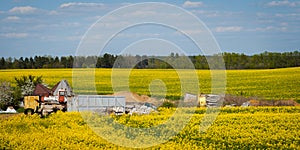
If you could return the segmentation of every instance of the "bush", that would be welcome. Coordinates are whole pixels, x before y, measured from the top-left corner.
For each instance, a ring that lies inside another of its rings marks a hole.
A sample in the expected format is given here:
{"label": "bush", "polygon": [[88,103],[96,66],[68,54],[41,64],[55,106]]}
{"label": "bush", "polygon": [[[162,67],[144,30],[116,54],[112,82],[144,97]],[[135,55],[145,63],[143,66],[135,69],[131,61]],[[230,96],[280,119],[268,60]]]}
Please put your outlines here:
{"label": "bush", "polygon": [[24,111],[24,107],[21,107],[16,110],[18,113],[23,113]]}
{"label": "bush", "polygon": [[164,102],[163,103],[160,107],[171,108],[175,107],[175,106],[172,102],[166,101]]}

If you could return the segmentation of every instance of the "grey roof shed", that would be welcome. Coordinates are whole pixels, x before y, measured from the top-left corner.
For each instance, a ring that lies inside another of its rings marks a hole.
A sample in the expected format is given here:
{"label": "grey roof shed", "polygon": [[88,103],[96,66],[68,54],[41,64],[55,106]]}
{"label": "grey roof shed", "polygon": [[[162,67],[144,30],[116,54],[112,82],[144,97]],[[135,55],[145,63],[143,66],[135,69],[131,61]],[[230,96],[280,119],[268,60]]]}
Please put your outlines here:
{"label": "grey roof shed", "polygon": [[72,89],[67,81],[68,80],[62,80],[56,84],[52,89],[53,95],[58,95],[58,91],[61,89],[62,89],[66,90],[67,96],[73,96],[74,94],[72,90]]}

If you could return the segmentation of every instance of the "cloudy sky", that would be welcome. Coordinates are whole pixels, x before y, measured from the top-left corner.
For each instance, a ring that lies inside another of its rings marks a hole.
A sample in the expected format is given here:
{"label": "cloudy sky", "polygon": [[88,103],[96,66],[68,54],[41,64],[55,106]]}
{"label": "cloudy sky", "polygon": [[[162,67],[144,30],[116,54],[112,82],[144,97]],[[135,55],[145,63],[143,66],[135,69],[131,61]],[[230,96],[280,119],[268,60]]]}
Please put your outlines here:
{"label": "cloudy sky", "polygon": [[[129,1],[113,0],[107,1],[85,0],[25,0],[9,0],[1,1],[0,10],[0,57],[14,57],[42,55],[62,56],[63,55],[74,55],[83,36],[92,25],[100,18],[121,7],[127,6],[141,1]],[[180,7],[198,17],[207,27],[211,31],[223,52],[235,52],[249,54],[254,54],[266,51],[279,52],[292,51],[300,49],[300,1],[294,0],[225,0],[177,1],[175,2],[171,1],[157,1],[171,4]],[[105,47],[105,51],[118,54],[120,50],[137,41],[143,39],[156,38],[168,41],[172,39],[173,46],[178,44],[190,54],[198,54],[197,48],[192,44],[181,39],[183,36],[175,36],[177,31],[154,25],[145,25],[131,28],[121,33],[109,44]],[[128,17],[135,18],[151,16],[156,13],[154,11],[145,9],[145,11],[140,10],[135,13],[123,13]],[[117,21],[111,18],[111,22],[106,24],[105,30],[109,30],[119,25],[126,24],[126,20]],[[201,34],[201,31],[194,27],[184,32],[194,34]],[[175,23],[180,24],[180,21],[176,22],[176,17],[174,17]],[[148,47],[148,50],[154,50],[155,48]],[[166,15],[160,15],[161,19]],[[137,49],[138,45],[133,46]],[[153,44],[153,41],[148,42]]]}

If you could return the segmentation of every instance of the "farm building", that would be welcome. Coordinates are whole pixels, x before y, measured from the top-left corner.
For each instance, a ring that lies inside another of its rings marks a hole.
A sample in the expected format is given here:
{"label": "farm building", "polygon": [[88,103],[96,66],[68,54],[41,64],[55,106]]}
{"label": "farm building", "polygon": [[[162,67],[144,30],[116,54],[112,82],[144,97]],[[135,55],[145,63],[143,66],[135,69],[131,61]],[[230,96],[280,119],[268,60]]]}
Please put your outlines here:
{"label": "farm building", "polygon": [[63,89],[65,90],[68,97],[70,97],[74,96],[74,94],[72,90],[72,89],[67,81],[68,80],[62,80],[56,84],[51,90],[53,93],[51,94],[56,95],[60,94],[59,93],[59,90]]}
{"label": "farm building", "polygon": [[48,88],[42,84],[37,84],[37,85],[34,90],[32,95],[35,96],[39,96],[41,101],[44,101],[44,98],[47,97],[52,96],[56,96],[58,95],[60,90],[63,89],[66,93],[68,97],[70,97],[74,96],[74,94],[71,87],[70,87],[69,83],[65,80],[62,80],[59,82],[51,89]]}
{"label": "farm building", "polygon": [[54,96],[58,96],[59,92],[59,91],[64,90],[68,97],[68,99],[71,99],[72,96],[74,96],[72,89],[69,85],[67,81],[65,80],[63,80],[59,82],[51,89],[48,88],[42,84],[37,84],[34,90],[32,95],[30,96],[37,96],[39,97],[39,101],[43,102],[47,99],[52,98]]}
{"label": "farm building", "polygon": [[31,114],[36,113],[40,114],[42,118],[42,116],[49,114],[58,110],[65,111],[67,110],[67,101],[71,99],[72,99],[73,95],[72,89],[71,88],[66,80],[61,80],[63,81],[58,82],[51,90],[45,86],[41,84],[37,84],[31,96],[25,96],[24,99],[24,113],[27,114],[31,111]]}
{"label": "farm building", "polygon": [[33,92],[33,96],[39,96],[41,101],[45,101],[44,100],[45,97],[49,97],[52,93],[50,89],[49,89],[43,85],[41,84],[37,84],[37,85],[34,90]]}

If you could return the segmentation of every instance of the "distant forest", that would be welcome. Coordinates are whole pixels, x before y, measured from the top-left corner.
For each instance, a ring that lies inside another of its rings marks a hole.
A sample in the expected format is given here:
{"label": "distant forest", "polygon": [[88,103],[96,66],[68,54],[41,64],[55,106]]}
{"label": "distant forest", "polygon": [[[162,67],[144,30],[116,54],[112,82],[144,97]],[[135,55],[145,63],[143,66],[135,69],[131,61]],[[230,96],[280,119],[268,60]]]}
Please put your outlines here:
{"label": "distant forest", "polygon": [[[120,56],[108,54],[107,53],[101,56],[64,56],[60,57],[46,56],[38,56],[26,58],[22,57],[18,58],[6,58],[2,57],[0,60],[0,69],[28,69],[51,68],[120,68],[127,68],[150,69],[168,69],[172,68],[172,62],[176,62],[176,68],[189,68],[191,63],[185,62],[187,61],[187,57],[177,54],[172,53],[168,56],[161,56],[157,57],[145,56],[146,55],[140,56],[139,55],[133,56]],[[300,54],[297,50],[293,52],[286,52],[282,53],[266,52],[249,56],[244,54],[234,53],[222,53],[223,58],[225,63],[226,69],[271,69],[275,68],[300,67]],[[199,56],[187,56],[192,63],[196,69],[209,69],[209,66],[207,62],[208,59],[213,59],[218,55],[212,56],[197,55]],[[130,64],[135,64],[135,66],[130,66]]]}

